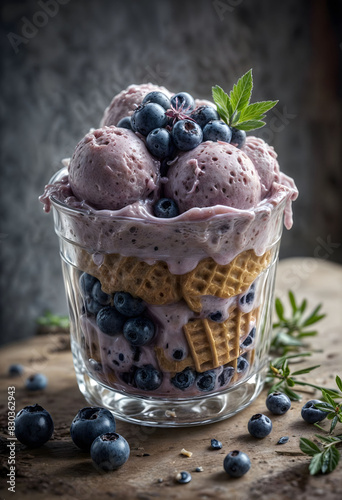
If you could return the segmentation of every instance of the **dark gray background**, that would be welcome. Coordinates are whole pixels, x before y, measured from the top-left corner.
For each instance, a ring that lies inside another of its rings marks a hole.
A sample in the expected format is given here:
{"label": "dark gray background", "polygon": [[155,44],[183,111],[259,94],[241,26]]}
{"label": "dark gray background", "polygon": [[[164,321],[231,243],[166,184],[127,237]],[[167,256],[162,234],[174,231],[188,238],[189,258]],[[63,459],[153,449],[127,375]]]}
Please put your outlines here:
{"label": "dark gray background", "polygon": [[[57,238],[54,234],[52,217],[44,214],[38,198],[50,177],[60,166],[60,159],[71,155],[76,144],[90,127],[96,127],[112,96],[130,84],[151,81],[175,91],[187,90],[197,97],[210,98],[211,86],[217,83],[227,90],[244,72],[253,66],[255,86],[253,100],[280,99],[276,111],[269,113],[268,125],[258,133],[276,148],[282,170],[295,178],[300,191],[300,197],[294,206],[295,225],[292,230],[284,233],[281,256],[314,256],[341,262],[341,52],[341,2],[337,1],[211,0],[58,0],[34,0],[25,2],[13,0],[2,3],[2,66],[1,103],[2,127],[0,248],[1,252],[1,337],[4,342],[32,335],[35,330],[35,318],[47,308],[57,313],[67,313],[59,259]],[[56,8],[42,16],[43,6],[52,5]],[[336,245],[325,248],[328,239]]]}

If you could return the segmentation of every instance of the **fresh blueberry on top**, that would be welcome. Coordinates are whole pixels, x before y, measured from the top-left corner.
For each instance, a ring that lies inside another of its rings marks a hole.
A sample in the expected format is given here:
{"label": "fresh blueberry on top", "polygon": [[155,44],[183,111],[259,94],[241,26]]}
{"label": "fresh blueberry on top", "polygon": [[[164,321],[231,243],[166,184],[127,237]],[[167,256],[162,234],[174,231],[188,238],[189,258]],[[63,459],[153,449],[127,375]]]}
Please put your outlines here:
{"label": "fresh blueberry on top", "polygon": [[165,113],[165,109],[158,104],[152,102],[140,106],[135,110],[132,116],[131,121],[131,126],[134,131],[146,136],[153,130],[157,128],[164,127],[167,123],[168,118]]}
{"label": "fresh blueberry on top", "polygon": [[161,385],[162,381],[162,373],[155,368],[151,365],[145,365],[142,367],[136,369],[134,376],[134,380],[137,387],[142,390],[151,391],[156,390]]}
{"label": "fresh blueberry on top", "polygon": [[8,369],[8,374],[10,377],[14,377],[22,375],[24,373],[24,369],[22,365],[20,364],[11,364]]}
{"label": "fresh blueberry on top", "polygon": [[230,142],[230,143],[234,145],[238,148],[240,148],[245,144],[246,138],[246,132],[243,130],[239,130],[233,127],[231,128],[232,134]]}
{"label": "fresh blueberry on top", "polygon": [[109,304],[111,300],[111,296],[102,291],[100,281],[97,281],[94,285],[92,290],[92,294],[93,298],[95,301],[103,306]]}
{"label": "fresh blueberry on top", "polygon": [[180,110],[180,109],[184,112],[182,113],[190,114],[190,113],[195,107],[195,102],[193,98],[189,93],[185,92],[181,92],[176,94],[171,97],[171,104],[175,109]]}
{"label": "fresh blueberry on top", "polygon": [[142,346],[148,344],[152,339],[155,333],[155,328],[154,324],[150,319],[143,316],[138,316],[140,317],[131,318],[127,320],[124,324],[123,329],[123,334],[126,339],[131,345],[138,346]]}
{"label": "fresh blueberry on top", "polygon": [[27,406],[18,412],[15,418],[15,435],[22,444],[32,447],[37,447],[41,446],[49,440],[53,434],[54,426],[52,418],[50,414],[44,408],[37,404],[33,405]]}
{"label": "fresh blueberry on top", "polygon": [[230,476],[238,478],[242,476],[248,472],[251,466],[251,462],[247,454],[238,450],[234,450],[225,457],[223,465],[225,470]]}
{"label": "fresh blueberry on top", "polygon": [[190,116],[193,119],[199,124],[202,129],[203,129],[208,122],[214,120],[219,120],[219,116],[216,110],[211,106],[204,105],[199,107],[193,111],[192,112]]}
{"label": "fresh blueberry on top", "polygon": [[196,380],[196,384],[197,388],[201,391],[211,391],[214,389],[216,380],[216,374],[214,370],[208,370],[208,371],[198,374]]}
{"label": "fresh blueberry on top", "polygon": [[98,407],[86,407],[81,409],[80,409],[74,418],[71,425],[70,430],[71,437],[76,446],[84,450],[89,450],[94,440],[100,435],[109,432],[115,432],[116,428],[116,423],[114,417],[110,411],[104,408]]}
{"label": "fresh blueberry on top", "polygon": [[172,132],[172,137],[176,147],[181,151],[188,151],[193,149],[201,143],[203,139],[203,133],[201,128],[196,122],[186,119],[178,121],[173,127]]}
{"label": "fresh blueberry on top", "polygon": [[171,383],[177,388],[183,390],[184,390],[192,386],[195,380],[196,376],[195,372],[189,367],[186,367],[182,372],[176,373],[176,375],[170,379]]}
{"label": "fresh blueberry on top", "polygon": [[131,121],[131,117],[129,116],[127,116],[123,118],[118,122],[117,127],[121,128],[125,128],[131,130],[132,130]]}
{"label": "fresh blueberry on top", "polygon": [[122,329],[126,318],[121,314],[115,308],[111,306],[106,306],[101,309],[98,313],[96,318],[96,322],[100,330],[104,333],[108,335],[113,336],[122,333]]}
{"label": "fresh blueberry on top", "polygon": [[91,445],[90,454],[96,468],[106,472],[116,470],[129,460],[130,452],[130,448],[128,443],[124,437],[114,432],[108,432],[97,437]]}
{"label": "fresh blueberry on top", "polygon": [[319,422],[323,420],[327,417],[328,413],[321,410],[315,407],[316,404],[322,404],[322,401],[314,399],[313,399],[304,404],[304,405],[301,410],[301,415],[304,420],[308,423],[313,424],[317,422]]}
{"label": "fresh blueberry on top", "polygon": [[222,442],[221,442],[216,439],[211,439],[211,448],[215,450],[223,449],[222,448]]}
{"label": "fresh blueberry on top", "polygon": [[256,414],[251,417],[248,423],[248,431],[253,437],[261,439],[267,436],[271,433],[272,429],[272,423],[270,419],[266,416],[262,414]]}
{"label": "fresh blueberry on top", "polygon": [[162,92],[158,91],[154,91],[149,93],[143,98],[142,104],[153,103],[159,104],[161,106],[166,110],[170,108],[171,107],[171,103],[169,98]]}
{"label": "fresh blueberry on top", "polygon": [[229,143],[232,135],[230,127],[227,124],[220,120],[215,120],[208,122],[205,126],[203,130],[203,141],[212,141],[214,142],[221,141]]}
{"label": "fresh blueberry on top", "polygon": [[277,415],[281,415],[286,413],[291,407],[291,401],[289,397],[285,394],[277,391],[270,393],[267,397],[266,402],[266,406],[270,412]]}
{"label": "fresh blueberry on top", "polygon": [[167,129],[163,128],[156,128],[150,132],[147,136],[146,141],[146,145],[151,154],[160,160],[170,157],[174,151],[175,147],[170,133]]}
{"label": "fresh blueberry on top", "polygon": [[43,374],[41,373],[37,373],[30,376],[26,379],[25,386],[27,390],[33,391],[42,390],[46,388],[48,381],[47,377]]}
{"label": "fresh blueberry on top", "polygon": [[177,205],[175,201],[169,198],[161,198],[155,203],[153,207],[153,211],[155,216],[161,218],[171,218],[175,217],[179,215],[179,210]]}
{"label": "fresh blueberry on top", "polygon": [[125,316],[130,317],[134,317],[139,315],[143,313],[146,307],[146,305],[141,298],[137,297],[133,297],[130,293],[126,292],[116,292],[114,295],[114,305],[118,312],[119,312]]}

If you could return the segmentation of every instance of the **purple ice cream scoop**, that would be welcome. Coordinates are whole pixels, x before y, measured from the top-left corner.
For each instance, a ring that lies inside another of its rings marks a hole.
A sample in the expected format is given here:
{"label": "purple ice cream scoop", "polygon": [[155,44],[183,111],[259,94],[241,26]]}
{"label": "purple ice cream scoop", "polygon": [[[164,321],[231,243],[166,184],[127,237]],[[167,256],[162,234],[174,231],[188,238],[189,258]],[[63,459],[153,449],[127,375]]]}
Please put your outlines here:
{"label": "purple ice cream scoop", "polygon": [[165,185],[165,195],[175,200],[182,213],[194,207],[209,207],[217,205],[222,205],[238,209],[249,209],[255,207],[261,200],[261,189],[259,176],[251,160],[239,149],[227,143],[207,141],[190,151],[179,155],[178,159],[170,166],[167,174],[168,180]]}
{"label": "purple ice cream scoop", "polygon": [[260,138],[252,136],[247,136],[245,145],[241,149],[250,159],[252,162],[259,175],[261,184],[261,198],[264,199],[272,186],[273,182],[279,182],[280,176],[280,171],[276,153],[273,148]]}
{"label": "purple ice cream scoop", "polygon": [[144,201],[158,190],[160,163],[150,155],[144,143],[132,131],[112,126],[95,130],[89,133],[78,143],[69,165],[69,181],[73,193],[80,201],[84,201],[98,209],[117,210],[138,201]]}
{"label": "purple ice cream scoop", "polygon": [[117,125],[121,119],[127,116],[131,116],[136,108],[141,104],[145,96],[149,93],[155,91],[163,92],[167,97],[171,97],[173,94],[164,87],[158,86],[151,83],[136,85],[131,85],[115,96],[110,104],[106,109],[102,118],[100,126],[104,126]]}

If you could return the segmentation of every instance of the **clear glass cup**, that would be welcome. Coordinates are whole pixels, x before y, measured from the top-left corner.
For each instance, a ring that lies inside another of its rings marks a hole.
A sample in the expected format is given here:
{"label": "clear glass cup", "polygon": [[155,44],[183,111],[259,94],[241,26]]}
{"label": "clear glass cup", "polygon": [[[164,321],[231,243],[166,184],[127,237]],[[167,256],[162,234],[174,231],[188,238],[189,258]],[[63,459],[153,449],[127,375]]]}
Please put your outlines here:
{"label": "clear glass cup", "polygon": [[[271,332],[274,284],[286,199],[285,195],[272,204],[266,203],[252,214],[246,211],[216,214],[209,218],[186,221],[116,216],[106,211],[90,212],[82,208],[71,208],[51,195],[56,233],[59,237],[62,266],[71,324],[71,348],[79,388],[89,403],[109,408],[117,418],[142,425],[172,427],[197,425],[214,422],[230,417],[248,406],[262,390],[267,369]],[[51,179],[52,183],[60,180],[66,172],[64,168]]]}

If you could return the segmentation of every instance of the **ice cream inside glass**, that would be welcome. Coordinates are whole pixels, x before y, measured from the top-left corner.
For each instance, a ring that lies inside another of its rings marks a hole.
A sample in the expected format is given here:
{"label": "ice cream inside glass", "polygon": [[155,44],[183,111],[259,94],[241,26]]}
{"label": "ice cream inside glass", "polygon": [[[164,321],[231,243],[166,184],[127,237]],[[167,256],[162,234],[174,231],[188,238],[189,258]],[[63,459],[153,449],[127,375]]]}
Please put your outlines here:
{"label": "ice cream inside glass", "polygon": [[[73,155],[53,177],[41,198],[47,211],[52,205],[56,231],[59,238],[63,272],[71,322],[71,346],[79,388],[89,403],[109,408],[119,419],[151,426],[186,426],[214,422],[233,415],[251,403],[262,390],[268,362],[275,274],[283,223],[289,230],[292,224],[291,202],[298,194],[293,180],[280,172],[275,151],[262,140],[249,135],[240,147],[232,143],[208,140],[187,151],[174,149],[172,158],[161,159],[152,154],[146,145],[147,139],[138,132],[118,125],[121,119],[132,115],[147,94],[160,91],[169,98],[173,95],[166,89],[149,84],[132,85],[116,96],[105,112],[99,129],[90,131],[78,144]],[[168,217],[155,211],[159,200],[166,211],[174,204],[179,212]]]}

